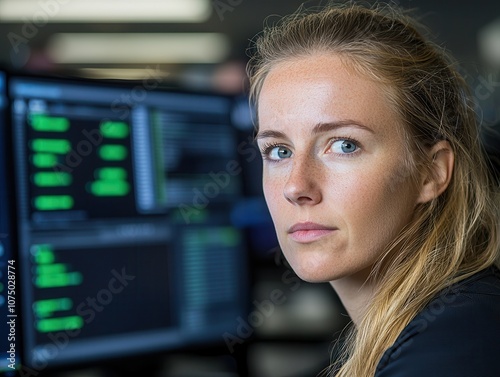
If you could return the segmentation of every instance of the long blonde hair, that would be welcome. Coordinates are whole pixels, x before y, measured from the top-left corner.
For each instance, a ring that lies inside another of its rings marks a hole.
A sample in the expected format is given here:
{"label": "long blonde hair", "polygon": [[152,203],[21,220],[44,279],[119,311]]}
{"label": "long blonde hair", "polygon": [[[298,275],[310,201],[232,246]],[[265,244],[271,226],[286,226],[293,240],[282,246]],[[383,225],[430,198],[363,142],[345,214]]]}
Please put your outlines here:
{"label": "long blonde hair", "polygon": [[455,160],[452,179],[446,191],[435,199],[418,207],[411,223],[387,249],[383,259],[374,270],[378,283],[376,293],[362,320],[349,336],[341,367],[334,373],[341,377],[365,377],[374,375],[379,360],[405,327],[440,290],[498,262],[499,235],[498,191],[491,178],[480,141],[473,100],[465,82],[458,72],[455,64],[445,52],[423,36],[419,24],[401,11],[389,6],[366,7],[352,3],[327,7],[318,11],[301,11],[280,21],[277,25],[268,27],[256,38],[248,68],[251,97],[257,108],[260,91],[268,73],[278,62],[319,53],[333,53],[343,58],[360,72],[381,83],[381,88],[403,121],[403,132],[406,137],[408,174],[413,176],[430,166],[426,151],[439,140],[447,140],[454,152]]}

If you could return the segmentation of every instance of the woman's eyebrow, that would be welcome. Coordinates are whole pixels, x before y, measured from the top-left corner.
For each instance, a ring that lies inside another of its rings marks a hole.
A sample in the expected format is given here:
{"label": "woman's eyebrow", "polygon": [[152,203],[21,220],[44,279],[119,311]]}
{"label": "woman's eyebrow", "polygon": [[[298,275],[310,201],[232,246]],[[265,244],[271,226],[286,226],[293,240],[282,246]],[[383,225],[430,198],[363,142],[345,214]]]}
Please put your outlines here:
{"label": "woman's eyebrow", "polygon": [[348,127],[356,127],[370,132],[375,133],[373,129],[357,121],[346,119],[347,120],[333,121],[335,122],[318,123],[313,127],[311,132],[313,135],[331,131],[339,128]]}
{"label": "woman's eyebrow", "polygon": [[[339,128],[350,127],[356,127],[367,131],[373,133],[375,133],[373,129],[357,121],[351,120],[343,120],[339,121],[319,123],[317,124],[311,129],[311,134],[314,135],[323,133],[331,131]],[[258,140],[268,138],[276,138],[280,139],[287,138],[287,136],[284,132],[273,130],[267,130],[263,131],[259,131],[255,137],[255,140]]]}
{"label": "woman's eyebrow", "polygon": [[264,131],[259,131],[255,137],[255,141],[256,140],[267,138],[286,138],[286,134],[280,131],[268,130]]}

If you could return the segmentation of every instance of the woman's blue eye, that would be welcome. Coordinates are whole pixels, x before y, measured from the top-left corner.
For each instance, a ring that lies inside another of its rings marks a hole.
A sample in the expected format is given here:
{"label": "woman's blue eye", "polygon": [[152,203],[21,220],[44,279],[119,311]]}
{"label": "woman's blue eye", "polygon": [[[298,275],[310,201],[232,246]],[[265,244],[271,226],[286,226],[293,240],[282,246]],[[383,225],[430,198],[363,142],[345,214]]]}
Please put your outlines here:
{"label": "woman's blue eye", "polygon": [[269,152],[269,158],[272,160],[276,160],[290,158],[292,153],[289,149],[283,146],[277,146],[272,148]]}
{"label": "woman's blue eye", "polygon": [[345,154],[349,154],[355,152],[358,148],[358,147],[353,141],[342,139],[333,142],[331,148],[334,153]]}

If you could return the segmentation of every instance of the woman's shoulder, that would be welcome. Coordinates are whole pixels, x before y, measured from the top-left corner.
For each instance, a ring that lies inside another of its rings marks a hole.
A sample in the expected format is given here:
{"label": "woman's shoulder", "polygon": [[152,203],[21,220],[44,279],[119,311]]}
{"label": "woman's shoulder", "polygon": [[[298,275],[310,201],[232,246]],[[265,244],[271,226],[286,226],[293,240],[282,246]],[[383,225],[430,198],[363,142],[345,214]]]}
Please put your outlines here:
{"label": "woman's shoulder", "polygon": [[436,375],[442,377],[477,377],[500,376],[500,270],[495,267],[490,267],[444,290],[423,309],[404,329],[393,346],[385,352],[377,368],[376,377]]}
{"label": "woman's shoulder", "polygon": [[[498,296],[500,296],[500,270],[497,266],[492,266],[469,277],[451,286],[440,293],[436,299],[431,302],[431,303],[445,296],[454,297],[460,301],[464,301],[464,304],[468,303],[471,304],[477,300],[498,305]],[[492,301],[488,300],[489,297]]]}

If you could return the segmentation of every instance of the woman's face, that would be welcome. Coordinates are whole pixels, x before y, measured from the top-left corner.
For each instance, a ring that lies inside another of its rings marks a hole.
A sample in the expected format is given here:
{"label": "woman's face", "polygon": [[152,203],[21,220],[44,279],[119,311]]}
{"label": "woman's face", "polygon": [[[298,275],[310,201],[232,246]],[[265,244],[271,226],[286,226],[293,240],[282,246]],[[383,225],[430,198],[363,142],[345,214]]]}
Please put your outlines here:
{"label": "woman's face", "polygon": [[259,131],[257,137],[259,147],[263,154],[263,178],[264,194],[274,222],[279,242],[287,260],[298,275],[306,281],[331,281],[346,277],[365,276],[383,253],[384,249],[410,220],[418,199],[418,191],[405,168],[405,151],[401,120],[389,105],[381,85],[357,73],[334,55],[318,55],[282,62],[274,66],[265,80],[259,98]]}

